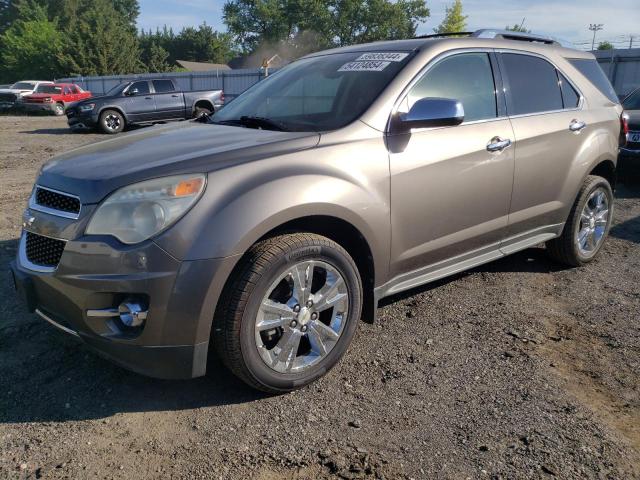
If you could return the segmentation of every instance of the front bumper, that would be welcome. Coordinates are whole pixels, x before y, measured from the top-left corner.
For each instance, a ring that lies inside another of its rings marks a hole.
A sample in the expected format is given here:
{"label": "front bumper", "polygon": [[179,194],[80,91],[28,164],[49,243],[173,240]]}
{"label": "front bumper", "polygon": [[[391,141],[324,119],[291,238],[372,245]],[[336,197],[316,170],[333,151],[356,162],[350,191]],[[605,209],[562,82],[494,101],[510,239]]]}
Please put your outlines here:
{"label": "front bumper", "polygon": [[[111,238],[81,237],[75,240],[68,240],[58,265],[52,271],[36,271],[37,267],[25,260],[25,237],[23,233],[18,255],[11,268],[16,287],[29,309],[60,329],[75,336],[97,352],[126,368],[147,376],[169,379],[193,378],[205,374],[210,332],[216,303],[228,274],[235,262],[234,257],[180,262],[151,241],[135,246],[125,246]],[[145,299],[148,305],[148,316],[143,328],[132,332],[110,318],[93,317],[86,314],[89,310],[114,308],[130,297]]]}
{"label": "front bumper", "polygon": [[46,112],[53,112],[55,107],[56,103],[28,103],[24,102],[19,104],[20,108],[26,111],[31,112],[45,111]]}
{"label": "front bumper", "polygon": [[73,108],[66,111],[68,126],[73,130],[80,130],[93,129],[97,127],[99,120],[98,115],[91,112],[86,113],[80,112],[75,108]]}

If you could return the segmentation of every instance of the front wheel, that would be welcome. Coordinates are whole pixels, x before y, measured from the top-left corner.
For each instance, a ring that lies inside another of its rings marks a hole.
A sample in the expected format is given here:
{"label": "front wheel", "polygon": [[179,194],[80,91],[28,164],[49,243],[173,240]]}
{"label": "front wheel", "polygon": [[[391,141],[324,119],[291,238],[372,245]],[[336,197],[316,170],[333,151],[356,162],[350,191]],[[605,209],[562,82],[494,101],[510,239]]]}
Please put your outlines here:
{"label": "front wheel", "polygon": [[608,234],[613,217],[613,194],[610,184],[605,178],[591,175],[587,177],[575,201],[561,236],[546,243],[549,255],[555,260],[570,266],[580,266],[592,261],[600,250]]}
{"label": "front wheel", "polygon": [[57,103],[54,107],[53,111],[56,116],[60,116],[64,115],[65,111],[65,109],[64,104],[60,103]]}
{"label": "front wheel", "polygon": [[103,133],[110,134],[114,134],[119,133],[123,131],[125,127],[125,122],[124,118],[120,112],[113,110],[105,110],[100,116],[99,125],[100,129]]}
{"label": "front wheel", "polygon": [[362,287],[357,268],[353,260],[343,248],[326,237],[305,233],[297,233],[274,237],[256,244],[242,259],[232,275],[219,303],[214,321],[213,338],[216,351],[227,367],[250,386],[271,393],[287,392],[307,385],[322,376],[337,363],[346,351],[355,333],[362,306]]}

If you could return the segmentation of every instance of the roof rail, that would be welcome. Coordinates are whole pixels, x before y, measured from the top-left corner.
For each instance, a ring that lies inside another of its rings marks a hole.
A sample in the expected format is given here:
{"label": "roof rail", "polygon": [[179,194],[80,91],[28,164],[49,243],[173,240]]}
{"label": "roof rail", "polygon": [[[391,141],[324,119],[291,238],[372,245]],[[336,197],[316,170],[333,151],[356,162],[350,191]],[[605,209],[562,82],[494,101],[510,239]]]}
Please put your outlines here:
{"label": "roof rail", "polygon": [[446,32],[442,33],[437,33],[424,35],[420,35],[413,38],[419,39],[425,38],[442,38],[454,36],[472,36],[474,32]]}
{"label": "roof rail", "polygon": [[524,32],[520,32],[498,29],[480,29],[473,32],[452,32],[440,33],[416,36],[415,38],[427,39],[434,38],[439,38],[463,36],[488,39],[500,39],[522,41],[534,42],[552,45],[559,45],[570,48],[574,47],[568,42],[549,36]]}
{"label": "roof rail", "polygon": [[515,40],[522,41],[537,42],[552,45],[560,45],[561,42],[550,36],[546,36],[530,33],[496,29],[481,29],[472,33],[471,36],[477,38],[498,39]]}

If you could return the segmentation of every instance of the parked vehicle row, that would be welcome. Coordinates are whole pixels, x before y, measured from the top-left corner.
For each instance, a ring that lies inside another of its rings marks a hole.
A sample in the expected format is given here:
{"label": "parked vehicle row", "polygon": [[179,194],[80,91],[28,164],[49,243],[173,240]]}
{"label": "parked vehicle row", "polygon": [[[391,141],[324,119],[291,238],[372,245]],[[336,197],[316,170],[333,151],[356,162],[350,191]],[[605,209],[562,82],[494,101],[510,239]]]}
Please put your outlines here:
{"label": "parked vehicle row", "polygon": [[55,83],[50,81],[28,80],[17,82],[7,88],[0,89],[0,109],[14,108],[16,104],[20,103],[23,97],[33,94],[40,86],[47,85],[52,85]]}

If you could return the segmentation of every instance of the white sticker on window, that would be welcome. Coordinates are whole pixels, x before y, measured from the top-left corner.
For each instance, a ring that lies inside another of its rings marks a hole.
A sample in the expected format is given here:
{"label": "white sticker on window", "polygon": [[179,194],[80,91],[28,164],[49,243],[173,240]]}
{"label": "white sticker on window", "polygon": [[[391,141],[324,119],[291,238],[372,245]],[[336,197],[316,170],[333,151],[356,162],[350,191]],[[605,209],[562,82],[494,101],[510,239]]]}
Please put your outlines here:
{"label": "white sticker on window", "polygon": [[344,64],[338,71],[340,72],[359,71],[381,71],[385,69],[391,62],[387,61],[355,61]]}
{"label": "white sticker on window", "polygon": [[397,62],[401,61],[408,56],[408,53],[390,52],[381,52],[377,53],[367,53],[363,54],[354,61],[386,61]]}

